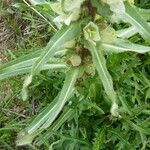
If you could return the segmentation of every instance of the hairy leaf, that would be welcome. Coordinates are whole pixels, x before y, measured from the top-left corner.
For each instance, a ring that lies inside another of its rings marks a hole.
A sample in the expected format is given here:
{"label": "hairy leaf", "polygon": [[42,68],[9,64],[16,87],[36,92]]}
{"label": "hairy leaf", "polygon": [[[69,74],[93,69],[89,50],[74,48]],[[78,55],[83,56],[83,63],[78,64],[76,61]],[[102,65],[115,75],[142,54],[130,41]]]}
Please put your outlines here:
{"label": "hairy leaf", "polygon": [[53,56],[58,50],[59,52],[62,47],[66,42],[71,40],[75,38],[79,35],[80,30],[79,23],[75,23],[69,26],[70,27],[65,26],[60,30],[51,38],[50,42],[49,42],[44,50],[44,51],[36,61],[33,66],[32,70],[32,74],[35,74],[40,71],[40,67],[42,67],[47,61],[48,63],[49,58]]}
{"label": "hairy leaf", "polygon": [[144,9],[136,7],[135,8],[138,12],[145,20],[149,20],[150,18],[150,9]]}
{"label": "hairy leaf", "polygon": [[119,53],[128,51],[133,52],[141,53],[145,53],[150,51],[150,47],[148,46],[138,45],[140,44],[134,44],[126,40],[117,39],[113,42],[115,43],[102,43],[102,47],[106,50],[104,51]]}
{"label": "hairy leaf", "polygon": [[126,13],[124,15],[125,18],[124,19],[134,26],[144,39],[150,39],[150,28],[147,22],[146,21],[134,7],[135,6],[131,6],[128,2],[125,3],[126,9]]}
{"label": "hairy leaf", "polygon": [[116,96],[113,86],[113,82],[111,76],[108,71],[106,66],[106,62],[105,58],[102,53],[102,49],[100,45],[96,46],[89,42],[85,44],[87,45],[86,46],[90,51],[92,55],[94,64],[98,72],[100,78],[102,82],[106,93],[112,101],[112,102],[116,101]]}
{"label": "hairy leaf", "polygon": [[42,135],[42,140],[39,136],[39,139],[37,145],[42,145],[43,143],[43,136],[44,138],[44,139],[48,140],[52,135],[52,132],[50,131],[56,131],[62,126],[60,125],[64,125],[62,124],[66,122],[66,119],[67,121],[70,117],[71,119],[74,115],[75,111],[76,110],[69,108],[67,110],[62,113],[59,117],[52,125],[48,130],[47,132]]}
{"label": "hairy leaf", "polygon": [[[0,80],[6,79],[6,78],[22,74],[29,73],[31,72],[32,66],[35,61],[36,60],[37,60],[42,52],[42,50],[39,50],[35,52],[24,56],[16,59],[0,66]],[[61,59],[55,58],[50,58],[47,64],[46,64],[42,67],[39,69],[44,70],[51,69],[66,68],[67,66]],[[66,52],[66,50],[63,50],[59,51],[59,53],[55,53],[55,55],[60,55]]]}
{"label": "hairy leaf", "polygon": [[[0,71],[0,80],[3,80],[7,78],[23,74],[26,74],[31,72],[32,67],[31,65],[33,64],[30,64],[30,66],[23,67],[17,66],[19,65],[15,66],[15,65],[12,67],[5,68],[1,70]],[[57,63],[53,62],[52,64],[48,63],[50,64],[46,64],[40,68],[41,72],[42,70],[55,69],[59,69],[63,68],[63,69],[67,68],[67,65],[64,63]]]}
{"label": "hairy leaf", "polygon": [[[135,26],[131,26],[131,27],[119,30],[118,32],[117,30],[117,37],[124,38],[129,38],[138,33],[138,31],[136,27]],[[147,24],[150,26],[150,23]]]}
{"label": "hairy leaf", "polygon": [[24,134],[20,133],[22,134],[18,137],[18,145],[27,144],[31,142],[33,138],[31,140],[27,140],[27,143],[24,141],[26,137],[34,137],[33,135],[36,135],[37,132],[43,130],[41,129],[45,129],[51,125],[58,115],[62,109],[66,102],[71,96],[74,89],[74,85],[78,76],[79,69],[74,69],[67,72],[65,82],[64,80],[64,85],[60,93],[52,103],[41,113],[36,117],[29,127],[26,128]]}

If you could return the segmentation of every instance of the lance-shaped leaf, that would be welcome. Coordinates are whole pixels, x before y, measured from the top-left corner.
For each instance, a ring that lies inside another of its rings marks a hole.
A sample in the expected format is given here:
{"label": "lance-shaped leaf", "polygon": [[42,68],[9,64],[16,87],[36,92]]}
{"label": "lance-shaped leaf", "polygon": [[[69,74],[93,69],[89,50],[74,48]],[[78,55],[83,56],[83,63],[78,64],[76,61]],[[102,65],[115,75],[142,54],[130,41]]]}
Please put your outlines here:
{"label": "lance-shaped leaf", "polygon": [[[30,59],[30,60],[18,63],[11,66],[9,66],[5,68],[1,69],[0,67],[0,80],[1,80],[11,77],[27,73],[30,73],[32,68],[32,65],[35,59],[34,57],[34,59]],[[53,61],[50,62],[46,64],[40,68],[41,72],[43,70],[54,69],[58,69],[62,68],[63,69],[67,68],[67,64],[66,64],[63,62],[61,62],[53,60]],[[24,65],[26,66],[23,66]]]}
{"label": "lance-shaped leaf", "polygon": [[66,79],[63,87],[60,93],[60,96],[59,96],[57,104],[55,108],[57,109],[53,110],[51,116],[52,114],[53,118],[52,117],[47,120],[43,125],[44,126],[40,127],[44,129],[50,126],[55,119],[62,109],[67,100],[70,99],[71,96],[74,90],[74,85],[77,79],[79,71],[79,69],[76,69],[69,71],[67,75],[66,74]]}
{"label": "lance-shaped leaf", "polygon": [[[42,133],[42,139],[44,136],[44,139],[49,139],[52,134],[51,130],[52,131],[56,131],[60,128],[62,124],[66,122],[66,121],[71,119],[75,116],[73,115],[75,112],[75,110],[71,108],[67,108],[67,110],[65,110],[53,124],[47,131],[47,133],[46,131],[43,135]],[[40,140],[40,136],[37,141],[37,145],[39,146],[43,144],[43,140]]]}
{"label": "lance-shaped leaf", "polygon": [[102,53],[102,47],[101,49],[100,45],[97,44],[96,46],[93,44],[89,42],[88,43],[87,41],[86,46],[90,51],[92,55],[94,64],[98,72],[100,78],[102,82],[106,93],[112,101],[113,102],[117,101],[116,100],[116,95],[113,87],[113,83],[112,78],[108,71],[106,66],[106,62],[105,58]]}
{"label": "lance-shaped leaf", "polygon": [[131,26],[131,27],[123,29],[117,31],[117,37],[124,38],[129,38],[138,33],[138,30],[133,26]]}
{"label": "lance-shaped leaf", "polygon": [[[103,1],[96,0],[92,0],[91,2],[94,7],[97,8],[97,13],[102,16],[106,18],[104,19],[109,19],[110,21],[110,17],[111,17],[113,13],[110,9],[109,5],[105,3],[101,2]],[[150,18],[150,9],[142,9],[134,6],[134,7],[139,14],[146,20],[149,20]],[[113,4],[113,1],[112,2]]]}
{"label": "lance-shaped leaf", "polygon": [[[12,67],[12,68],[17,65],[18,67],[19,65],[19,68],[24,66],[24,67],[28,66],[28,62],[30,65],[30,62],[36,61],[35,60],[35,58],[39,57],[42,52],[42,50],[38,50],[33,53],[28,54],[24,56],[18,58],[14,60],[10,61],[7,63],[0,65],[0,70],[4,69],[2,68]],[[33,58],[34,60],[32,60]]]}
{"label": "lance-shaped leaf", "polygon": [[[20,57],[7,63],[0,65],[0,71],[7,68],[8,69],[13,69],[11,70],[15,69],[19,69],[19,68],[31,66],[33,62],[37,59],[38,59],[41,54],[43,49],[39,50],[38,50],[33,53],[28,54],[22,57]],[[55,56],[61,56],[65,54],[67,50],[67,49],[62,50],[64,49],[60,50],[60,51],[55,53]],[[58,59],[54,58],[50,58],[49,61],[50,62],[59,62]]]}
{"label": "lance-shaped leaf", "polygon": [[102,47],[103,47],[105,51],[119,53],[128,51],[133,52],[141,53],[145,53],[150,51],[150,47],[149,46],[145,46],[137,44],[134,44],[126,40],[118,39],[117,39],[113,42],[115,43],[102,43]]}
{"label": "lance-shaped leaf", "polygon": [[66,75],[66,79],[65,79],[63,87],[60,93],[56,98],[43,112],[39,114],[31,124],[30,126],[25,129],[25,131],[21,132],[19,136],[18,137],[17,144],[19,145],[23,145],[31,143],[33,139],[41,130],[45,129],[51,125],[61,111],[65,104],[67,100],[69,100],[72,95],[72,94],[74,90],[74,85],[78,76],[79,70],[77,69],[73,69],[69,71],[68,71]]}
{"label": "lance-shaped leaf", "polygon": [[150,39],[150,28],[147,22],[146,21],[140,14],[136,9],[135,7],[131,5],[127,2],[125,2],[126,12],[125,14],[124,12],[124,18],[121,18],[124,20],[128,22],[134,26],[144,39]]}
{"label": "lance-shaped leaf", "polygon": [[[99,32],[97,25],[92,22],[90,22],[84,29],[84,34],[85,38],[87,41],[85,43],[85,47],[90,50],[91,54],[92,54],[93,62],[98,72],[100,78],[104,87],[105,91],[109,98],[112,102],[111,114],[116,117],[120,116],[119,115],[118,110],[118,106],[116,102],[116,94],[113,87],[113,82],[111,76],[108,71],[106,65],[105,57],[104,57],[102,53],[102,49],[100,40],[101,40]],[[94,32],[94,36],[91,36],[91,30],[93,34],[93,30]],[[89,37],[91,38],[86,38]],[[98,37],[97,39],[95,38]]]}
{"label": "lance-shaped leaf", "polygon": [[[39,50],[35,52],[19,58],[15,60],[9,62],[0,66],[0,80],[6,79],[6,78],[22,74],[26,73],[30,73],[32,68],[33,62],[34,64],[35,60],[37,60],[42,52],[42,50]],[[61,60],[60,60],[57,58],[50,58],[48,63],[44,65],[44,66],[39,69],[43,70],[52,69],[65,68],[67,67],[65,63]],[[55,55],[61,55],[66,52],[66,50],[63,50],[59,51],[59,53],[55,53]]]}
{"label": "lance-shaped leaf", "polygon": [[[28,73],[30,73],[32,68],[32,66],[28,66],[30,67],[15,68],[17,69],[13,68],[15,69],[12,69],[8,70],[10,69],[5,69],[1,71],[0,72],[0,80],[3,80],[7,78],[23,74]],[[63,69],[67,68],[67,64],[63,63],[55,63],[53,64],[46,64],[42,67],[40,68],[41,72],[42,70],[55,69]]]}
{"label": "lance-shaped leaf", "polygon": [[[124,38],[129,38],[138,33],[138,31],[136,27],[135,26],[131,26],[131,27],[123,29],[117,31],[117,37]],[[150,23],[148,23],[148,24],[150,28]]]}
{"label": "lance-shaped leaf", "polygon": [[35,74],[40,71],[40,67],[44,65],[49,59],[51,57],[58,51],[59,51],[62,46],[67,42],[75,38],[79,35],[80,31],[79,23],[75,23],[69,26],[70,27],[65,26],[60,30],[51,38],[50,42],[49,42],[44,50],[44,51],[40,56],[38,60],[34,63],[32,70],[32,74]]}
{"label": "lance-shaped leaf", "polygon": [[145,20],[149,20],[150,18],[150,9],[144,9],[136,7],[135,8]]}

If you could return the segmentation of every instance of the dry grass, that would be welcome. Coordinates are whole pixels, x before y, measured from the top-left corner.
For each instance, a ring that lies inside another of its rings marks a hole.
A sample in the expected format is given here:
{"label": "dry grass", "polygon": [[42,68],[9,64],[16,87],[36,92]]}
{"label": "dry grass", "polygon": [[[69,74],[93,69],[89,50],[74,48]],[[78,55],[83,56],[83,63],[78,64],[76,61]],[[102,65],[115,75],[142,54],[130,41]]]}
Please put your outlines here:
{"label": "dry grass", "polygon": [[5,12],[7,9],[5,8],[10,8],[7,6],[10,6],[13,1],[11,0],[2,0],[1,4],[0,5],[1,9],[0,7],[1,11],[0,9],[0,62],[4,62],[8,60],[7,59],[5,55],[6,50],[12,47],[12,45],[16,44],[15,43],[14,34],[8,27],[5,18],[6,20]]}
{"label": "dry grass", "polygon": [[5,57],[5,53],[7,50],[8,49],[15,45],[15,40],[12,32],[6,27],[4,22],[1,22],[0,25],[0,62],[6,62],[7,60],[6,55]]}

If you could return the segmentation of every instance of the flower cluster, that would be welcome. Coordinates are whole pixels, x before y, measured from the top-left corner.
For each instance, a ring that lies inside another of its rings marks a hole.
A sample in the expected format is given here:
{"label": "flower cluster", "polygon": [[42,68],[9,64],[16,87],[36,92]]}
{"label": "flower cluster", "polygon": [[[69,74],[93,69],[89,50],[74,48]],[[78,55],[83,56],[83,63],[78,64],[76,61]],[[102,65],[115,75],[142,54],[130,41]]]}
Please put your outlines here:
{"label": "flower cluster", "polygon": [[54,3],[51,4],[51,7],[54,12],[57,12],[55,13],[59,15],[53,20],[56,24],[56,25],[61,27],[62,23],[65,23],[66,25],[70,25],[71,22],[74,21],[78,20],[80,16],[81,11],[80,8],[82,4],[85,1],[83,0],[59,0],[58,2]]}
{"label": "flower cluster", "polygon": [[113,16],[112,17],[113,21],[117,21],[116,22],[119,20],[121,20],[119,19],[123,17],[122,16],[125,12],[125,6],[123,1],[125,0],[102,0],[102,1],[110,6],[110,10],[113,12]]}

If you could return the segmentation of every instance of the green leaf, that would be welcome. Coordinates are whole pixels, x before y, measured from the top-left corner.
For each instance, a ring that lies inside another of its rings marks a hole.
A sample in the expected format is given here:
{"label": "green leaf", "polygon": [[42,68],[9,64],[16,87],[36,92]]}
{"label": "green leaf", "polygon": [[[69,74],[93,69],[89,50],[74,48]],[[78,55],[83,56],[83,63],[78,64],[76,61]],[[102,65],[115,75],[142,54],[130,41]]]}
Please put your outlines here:
{"label": "green leaf", "polygon": [[131,127],[134,127],[132,128],[144,134],[149,135],[150,135],[150,128],[143,126],[139,124],[136,124],[131,121],[128,119],[124,118],[124,121],[128,123]]}
{"label": "green leaf", "polygon": [[112,11],[110,10],[109,5],[106,5],[108,4],[101,2],[103,1],[96,0],[92,0],[91,2],[94,7],[97,8],[97,12],[100,16],[101,15],[106,18],[106,19],[112,15]]}
{"label": "green leaf", "polygon": [[[42,52],[42,50],[39,50],[29,54],[12,61],[9,62],[0,66],[0,80],[6,79],[6,78],[22,74],[29,73],[31,72],[32,66],[35,61],[36,60],[37,60]],[[61,59],[55,58],[50,58],[47,64],[45,64],[42,68],[41,66],[41,70],[53,69],[66,68],[67,66]],[[66,53],[66,50],[62,50],[60,51],[58,52],[60,53],[55,53],[55,55],[62,55],[65,51]]]}
{"label": "green leaf", "polygon": [[[22,57],[20,57],[14,60],[10,61],[7,63],[0,65],[0,70],[4,69],[5,68],[12,68],[12,69],[16,68],[20,68],[24,67],[31,66],[31,65],[41,54],[43,50],[43,49],[39,50],[38,50],[32,53],[26,55]],[[63,55],[64,55],[64,53],[68,50],[66,49],[62,50],[64,49],[60,50],[60,51],[55,53],[56,56]],[[57,58],[50,58],[49,61],[56,59]]]}
{"label": "green leaf", "polygon": [[105,58],[102,53],[102,47],[99,45],[95,46],[95,45],[89,42],[85,44],[87,45],[86,46],[90,51],[92,55],[94,64],[98,72],[100,78],[102,82],[106,93],[112,101],[112,102],[116,101],[116,95],[113,87],[113,83],[112,78],[108,71],[106,66],[106,62]]}
{"label": "green leaf", "polygon": [[[28,66],[28,62],[30,65],[30,62],[34,61],[36,59],[35,58],[39,57],[43,50],[43,49],[40,50],[38,50],[33,53],[28,54],[24,56],[18,58],[14,60],[9,61],[9,62],[2,65],[0,65],[0,70],[2,70],[4,68],[10,67],[10,65],[13,69],[14,65],[16,65],[14,66],[18,65],[20,69],[20,64],[23,64],[21,65],[25,67]],[[32,60],[33,58],[34,60]]]}
{"label": "green leaf", "polygon": [[126,12],[124,15],[125,19],[124,17],[125,21],[126,21],[133,25],[141,35],[144,39],[150,39],[150,28],[147,22],[146,21],[140,14],[136,9],[135,7],[131,5],[127,2],[125,2]]}
{"label": "green leaf", "polygon": [[118,106],[116,102],[117,102],[117,99],[116,94],[113,87],[113,82],[111,76],[108,71],[106,66],[106,62],[105,58],[102,53],[102,49],[101,45],[97,43],[96,45],[91,42],[88,42],[85,44],[86,46],[90,51],[92,55],[93,61],[94,64],[97,70],[101,81],[105,90],[105,91],[109,98],[112,102],[111,110],[110,111],[112,115],[112,116],[117,117],[119,117]]}
{"label": "green leaf", "polygon": [[79,35],[80,31],[79,23],[75,23],[69,26],[70,27],[65,26],[60,30],[51,38],[50,42],[49,42],[44,50],[44,51],[40,56],[38,60],[34,63],[32,70],[32,75],[33,75],[39,72],[40,71],[40,67],[42,67],[49,59],[51,57],[58,51],[59,51],[64,44],[69,41],[75,38]]}
{"label": "green leaf", "polygon": [[56,121],[53,125],[51,129],[51,130],[56,131],[57,131],[66,120],[73,117],[73,115],[75,112],[75,110],[71,108],[67,108],[69,109],[65,111]]}
{"label": "green leaf", "polygon": [[123,144],[124,142],[124,146],[125,144],[128,149],[129,150],[134,150],[133,146],[129,143],[125,136],[120,132],[117,131],[119,130],[112,129],[108,129],[108,132],[110,132],[116,136]]}
{"label": "green leaf", "polygon": [[123,95],[122,97],[120,93],[119,95],[120,96],[118,96],[122,104],[123,108],[125,111],[126,113],[127,111],[129,115],[133,116],[133,113],[131,108],[130,105],[129,106],[126,100],[127,99],[124,99]]}
{"label": "green leaf", "polygon": [[123,29],[117,31],[117,37],[122,38],[129,38],[138,33],[138,30],[133,26],[131,26],[131,27]]}
{"label": "green leaf", "polygon": [[145,95],[145,99],[149,99],[150,97],[150,88],[148,88]]}
{"label": "green leaf", "polygon": [[105,128],[101,128],[96,137],[95,141],[93,145],[93,149],[91,150],[99,150],[103,149],[103,145],[105,140]]}
{"label": "green leaf", "polygon": [[67,100],[70,99],[71,96],[74,89],[74,85],[77,79],[79,71],[79,69],[73,69],[69,71],[66,76],[66,81],[65,79],[64,85],[60,93],[60,95],[57,102],[56,108],[57,109],[53,111],[52,114],[53,117],[49,117],[49,119],[45,122],[41,128],[45,128],[49,127],[60,112],[62,109]]}
{"label": "green leaf", "polygon": [[150,18],[150,9],[144,9],[136,7],[135,8],[138,12],[145,20],[149,20]]}
{"label": "green leaf", "polygon": [[48,128],[53,122],[61,111],[65,104],[67,100],[69,100],[72,95],[72,94],[74,90],[74,85],[78,76],[79,70],[77,69],[73,69],[69,71],[68,71],[66,75],[66,79],[65,79],[63,87],[60,93],[52,103],[41,113],[37,116],[31,124],[30,126],[25,129],[24,134],[20,134],[25,136],[19,136],[17,141],[19,146],[20,145],[29,144],[31,142],[33,138],[31,140],[27,140],[27,143],[24,141],[26,137],[31,137],[35,137],[32,135],[34,135],[44,129]]}
{"label": "green leaf", "polygon": [[126,40],[118,39],[117,39],[113,42],[115,43],[102,43],[102,47],[106,50],[104,51],[119,53],[128,51],[133,52],[141,53],[145,53],[150,51],[150,47],[149,46],[145,46],[137,44],[134,44]]}
{"label": "green leaf", "polygon": [[[7,63],[0,65],[0,70],[4,69],[5,68],[12,68],[12,69],[16,68],[20,68],[24,67],[31,66],[31,65],[41,54],[43,50],[43,49],[39,50],[38,50],[33,53],[28,54],[22,57],[20,57]],[[65,52],[66,54],[67,49],[64,49],[60,50],[61,51],[55,53],[55,56],[64,55]],[[52,61],[57,58],[50,58],[49,61]]]}
{"label": "green leaf", "polygon": [[[21,63],[20,67],[17,63],[16,66],[14,64],[13,66],[2,69],[2,71],[0,68],[0,80],[3,80],[7,78],[23,74],[26,74],[31,72],[32,66],[31,66],[33,62],[31,59],[32,63],[30,63],[30,66],[22,67],[22,64],[24,63]],[[42,70],[55,69],[62,69],[60,68],[64,69],[68,67],[67,66],[65,63],[53,63],[51,64],[46,64],[42,67],[40,68],[41,72]]]}
{"label": "green leaf", "polygon": [[43,144],[43,136],[44,138],[44,139],[48,140],[52,134],[51,130],[52,131],[57,131],[61,126],[62,124],[63,126],[63,123],[67,122],[65,121],[73,117],[75,112],[74,109],[68,108],[66,108],[68,109],[64,111],[59,117],[52,125],[47,131],[46,133],[42,134],[42,140],[39,136],[37,144],[39,146]]}
{"label": "green leaf", "polygon": [[84,103],[86,104],[90,107],[96,110],[101,114],[105,114],[105,113],[101,108],[96,105],[96,103],[88,101],[87,99]]}
{"label": "green leaf", "polygon": [[29,0],[32,5],[36,5],[46,3],[46,1],[44,0]]}

